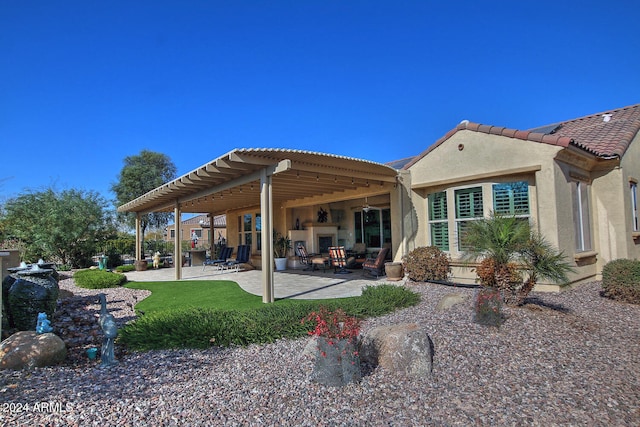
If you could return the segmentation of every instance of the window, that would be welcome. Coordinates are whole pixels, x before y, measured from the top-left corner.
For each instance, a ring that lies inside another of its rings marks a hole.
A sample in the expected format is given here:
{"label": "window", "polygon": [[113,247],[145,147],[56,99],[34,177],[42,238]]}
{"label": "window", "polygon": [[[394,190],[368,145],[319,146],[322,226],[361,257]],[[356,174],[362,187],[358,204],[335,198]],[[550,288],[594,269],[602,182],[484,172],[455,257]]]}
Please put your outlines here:
{"label": "window", "polygon": [[529,210],[528,184],[525,180],[516,182],[493,184],[493,209],[494,213],[498,214],[520,216],[529,216]]}
{"label": "window", "polygon": [[238,245],[247,245],[252,246],[255,240],[256,246],[251,248],[253,253],[253,250],[261,251],[261,232],[262,228],[261,215],[260,213],[252,214],[249,213],[238,216]]}
{"label": "window", "polygon": [[456,228],[457,234],[457,243],[459,251],[464,251],[466,247],[463,240],[464,238],[464,231],[469,222],[483,217],[483,208],[482,187],[475,187],[455,191]]}
{"label": "window", "polygon": [[191,229],[190,232],[190,237],[193,237],[194,232],[196,236],[199,239],[203,238],[202,237],[202,229]]}
{"label": "window", "polygon": [[446,192],[432,193],[428,196],[429,212],[429,221],[430,229],[431,245],[437,247],[443,251],[449,251],[449,245],[448,232],[447,199]]}
{"label": "window", "polygon": [[262,229],[261,222],[261,214],[256,212],[255,217],[255,221],[256,241],[256,245],[257,243],[256,249],[257,251],[261,251],[261,237],[262,237],[261,233]]}
{"label": "window", "polygon": [[175,239],[175,229],[171,229],[170,232],[170,237],[171,239]]}
{"label": "window", "polygon": [[592,249],[591,243],[590,216],[588,192],[588,185],[584,182],[576,181],[572,183],[572,189],[573,209],[575,233],[575,247],[578,252],[588,251]]}
{"label": "window", "polygon": [[355,243],[365,243],[368,248],[381,248],[383,244],[391,242],[391,222],[390,209],[371,208],[366,211],[358,211],[354,213],[355,229]]}
{"label": "window", "polygon": [[634,232],[640,231],[640,227],[638,215],[637,187],[637,182],[631,182],[630,185],[631,201],[633,228]]}
{"label": "window", "polygon": [[631,191],[631,216],[633,231],[640,231],[640,221],[638,218],[638,182],[633,181],[629,183],[629,188]]}
{"label": "window", "polygon": [[243,214],[245,215],[238,216],[239,244],[242,244],[251,246],[252,242],[252,214]]}

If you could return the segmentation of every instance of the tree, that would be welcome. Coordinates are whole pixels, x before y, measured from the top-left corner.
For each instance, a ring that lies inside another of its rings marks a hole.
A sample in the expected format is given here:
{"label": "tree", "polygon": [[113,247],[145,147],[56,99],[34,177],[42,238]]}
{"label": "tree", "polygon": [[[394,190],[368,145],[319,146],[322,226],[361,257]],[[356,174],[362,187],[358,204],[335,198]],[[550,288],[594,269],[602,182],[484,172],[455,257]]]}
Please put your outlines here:
{"label": "tree", "polygon": [[462,240],[468,248],[463,258],[470,261],[482,260],[477,270],[481,282],[484,286],[498,288],[502,293],[504,302],[511,305],[520,305],[540,278],[555,283],[567,283],[569,274],[573,269],[566,261],[566,257],[545,240],[541,234],[532,230],[528,221],[512,216],[494,215],[488,218],[470,222]]}
{"label": "tree", "polygon": [[3,238],[20,242],[24,248],[23,259],[34,262],[41,258],[76,267],[84,267],[89,266],[99,244],[113,232],[110,215],[107,210],[108,202],[96,192],[88,192],[72,189],[57,193],[52,188],[44,191],[27,193],[9,200],[5,205],[2,220]]}
{"label": "tree", "polygon": [[[123,205],[175,178],[177,169],[169,157],[163,154],[146,150],[142,150],[139,155],[127,156],[124,160],[124,165],[119,175],[118,182],[112,185],[111,189],[116,195],[116,201],[118,205]],[[147,228],[164,228],[173,217],[172,213],[156,212],[147,214],[141,216],[141,247],[144,248],[144,236]],[[117,218],[132,229],[135,228],[136,213],[119,213]]]}

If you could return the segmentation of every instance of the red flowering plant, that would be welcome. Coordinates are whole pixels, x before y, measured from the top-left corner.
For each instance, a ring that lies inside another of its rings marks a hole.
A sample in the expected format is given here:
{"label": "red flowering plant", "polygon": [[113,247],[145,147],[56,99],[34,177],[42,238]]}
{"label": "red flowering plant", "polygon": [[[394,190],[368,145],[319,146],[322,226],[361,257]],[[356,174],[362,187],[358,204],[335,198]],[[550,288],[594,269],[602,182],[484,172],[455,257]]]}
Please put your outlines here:
{"label": "red flowering plant", "polygon": [[315,325],[314,329],[308,332],[311,335],[325,338],[329,342],[343,339],[354,340],[358,336],[360,329],[360,320],[355,317],[347,315],[342,309],[338,309],[331,311],[322,305],[319,310],[312,312],[300,322],[304,324],[312,321]]}

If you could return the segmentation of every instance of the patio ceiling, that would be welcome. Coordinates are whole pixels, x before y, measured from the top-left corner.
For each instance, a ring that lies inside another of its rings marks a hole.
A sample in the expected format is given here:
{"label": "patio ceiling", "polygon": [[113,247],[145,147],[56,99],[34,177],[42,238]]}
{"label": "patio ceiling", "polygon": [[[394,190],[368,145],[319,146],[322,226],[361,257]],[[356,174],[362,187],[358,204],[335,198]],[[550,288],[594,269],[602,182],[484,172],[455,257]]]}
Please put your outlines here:
{"label": "patio ceiling", "polygon": [[387,193],[396,183],[397,170],[386,165],[354,158],[300,150],[280,149],[235,149],[218,158],[119,207],[119,212],[172,212],[178,202],[182,212],[221,214],[231,210],[260,206],[260,177],[265,167],[272,178],[274,204],[281,204],[286,207],[311,205]]}

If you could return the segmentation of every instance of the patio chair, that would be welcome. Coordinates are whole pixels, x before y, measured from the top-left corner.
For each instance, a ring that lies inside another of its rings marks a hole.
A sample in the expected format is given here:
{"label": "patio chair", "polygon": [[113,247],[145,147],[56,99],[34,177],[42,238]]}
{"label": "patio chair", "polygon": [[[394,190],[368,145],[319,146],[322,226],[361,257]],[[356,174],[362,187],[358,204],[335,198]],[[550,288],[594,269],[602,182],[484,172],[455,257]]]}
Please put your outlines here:
{"label": "patio chair", "polygon": [[233,247],[223,246],[222,245],[219,256],[215,259],[208,258],[204,260],[203,267],[203,271],[208,264],[217,268],[223,268],[228,259],[232,256],[233,251]]}
{"label": "patio chair", "polygon": [[334,274],[347,274],[352,272],[346,269],[347,262],[346,253],[344,246],[339,246],[337,247],[329,247],[330,261],[331,264],[334,268]]}
{"label": "patio chair", "polygon": [[323,272],[326,268],[326,263],[324,259],[321,254],[317,254],[313,253],[312,254],[308,254],[304,245],[297,245],[297,252],[300,263],[307,266],[303,271],[313,271],[317,268],[315,267],[321,265],[323,266]]}
{"label": "patio chair", "polygon": [[385,261],[387,254],[389,251],[389,247],[385,247],[380,250],[375,258],[367,258],[362,266],[363,270],[363,274],[366,272],[376,276],[376,278],[384,275]]}
{"label": "patio chair", "polygon": [[235,268],[236,272],[238,272],[241,264],[249,263],[250,259],[251,251],[251,245],[239,245],[237,251],[235,260],[231,260],[226,263],[228,268]]}

